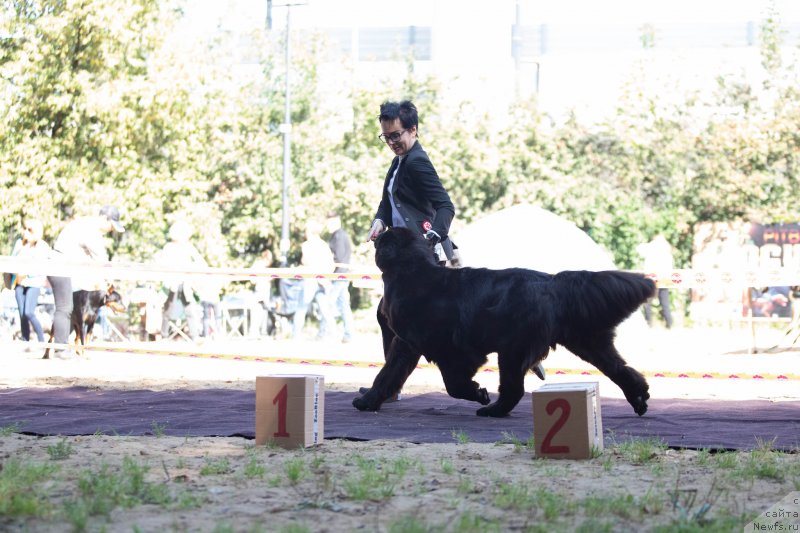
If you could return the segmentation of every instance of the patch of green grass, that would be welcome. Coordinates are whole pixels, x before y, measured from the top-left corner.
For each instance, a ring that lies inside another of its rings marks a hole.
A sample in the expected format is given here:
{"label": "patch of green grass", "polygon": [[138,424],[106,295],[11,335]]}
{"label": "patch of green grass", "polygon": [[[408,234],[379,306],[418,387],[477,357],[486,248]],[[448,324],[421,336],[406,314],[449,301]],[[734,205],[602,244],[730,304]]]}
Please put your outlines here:
{"label": "patch of green grass", "polygon": [[574,530],[578,533],[610,533],[616,530],[613,522],[601,520],[595,517],[592,517],[579,524]]}
{"label": "patch of green grass", "polygon": [[526,441],[523,441],[514,434],[513,433],[503,432],[502,435],[502,440],[497,444],[513,444],[515,452],[520,452],[524,450],[531,451],[535,450],[535,445],[534,436],[530,435]]}
{"label": "patch of green grass", "polygon": [[453,429],[451,433],[452,437],[457,444],[466,444],[470,442],[470,438],[468,434],[462,430]]}
{"label": "patch of green grass", "polygon": [[706,526],[709,522],[709,514],[712,508],[723,494],[723,490],[718,487],[716,477],[706,493],[702,495],[696,488],[682,489],[680,482],[680,475],[675,480],[675,486],[670,495],[673,510],[677,516],[673,521],[673,525],[683,528],[698,526]]}
{"label": "patch of green grass", "polygon": [[737,454],[734,452],[723,451],[714,455],[714,463],[717,468],[724,469],[732,469],[736,467],[738,462],[737,458]]}
{"label": "patch of green grass", "polygon": [[610,472],[614,464],[614,459],[612,455],[607,453],[603,453],[601,457],[602,457],[600,462],[605,472]]}
{"label": "patch of green grass", "polygon": [[[766,479],[780,481],[784,481],[787,470],[780,460],[780,458],[786,455],[773,449],[774,441],[767,442],[759,440],[759,446],[746,455],[741,463],[741,470],[738,474],[745,479]],[[734,472],[734,476],[738,473]]]}
{"label": "patch of green grass", "polygon": [[245,476],[249,478],[263,478],[266,472],[266,469],[264,465],[260,463],[259,459],[256,457],[251,455],[248,460],[244,467],[243,471]]}
{"label": "patch of green grass", "polygon": [[287,461],[284,467],[285,472],[290,484],[295,485],[308,475],[308,469],[305,460],[300,457]]}
{"label": "patch of green grass", "polygon": [[601,495],[593,495],[583,499],[578,502],[578,506],[582,508],[588,516],[594,516],[611,514],[623,518],[632,518],[641,515],[641,509],[635,498],[631,494],[603,496]]}
{"label": "patch of green grass", "polygon": [[152,433],[155,437],[159,438],[164,436],[164,431],[168,425],[167,423],[159,423],[154,420],[151,423],[151,429]]}
{"label": "patch of green grass", "polygon": [[497,488],[494,500],[495,505],[503,509],[509,509],[517,511],[525,511],[533,505],[533,499],[528,485],[523,483],[517,483],[513,484],[505,483],[501,483]]}
{"label": "patch of green grass", "polygon": [[534,507],[542,511],[545,519],[549,521],[565,515],[570,511],[572,504],[561,495],[544,488],[539,488],[534,493]]}
{"label": "patch of green grass", "polygon": [[694,522],[687,522],[679,518],[675,519],[668,524],[662,525],[657,525],[652,528],[653,533],[725,533],[742,530],[742,524],[746,524],[749,520],[745,517],[741,516],[714,516],[700,523]]}
{"label": "patch of green grass", "polygon": [[761,479],[784,481],[787,474],[792,474],[792,468],[788,467],[780,460],[784,455],[783,453],[773,450],[770,443],[763,444],[747,453],[722,452],[715,455],[715,466],[720,469],[725,470],[728,477],[734,479],[742,479],[746,480]]}
{"label": "patch of green grass", "polygon": [[222,458],[214,459],[207,457],[204,458],[204,463],[199,472],[201,476],[218,475],[229,474],[232,470],[228,458]]}
{"label": "patch of green grass", "polygon": [[447,475],[452,475],[455,469],[452,461],[448,458],[442,457],[444,458],[440,458],[440,466],[443,473]]}
{"label": "patch of green grass", "polygon": [[662,440],[654,438],[647,438],[643,439],[634,439],[618,445],[617,450],[625,460],[634,464],[646,464],[657,460],[667,448],[666,444]]}
{"label": "patch of green grass", "polygon": [[0,426],[0,436],[7,437],[20,431],[23,423],[21,422],[15,422],[5,426]]}
{"label": "patch of green grass", "polygon": [[393,496],[396,488],[407,472],[411,463],[402,457],[385,467],[376,460],[369,460],[356,456],[357,473],[345,479],[343,483],[344,490],[348,497],[354,500],[384,501]]}
{"label": "patch of green grass", "polygon": [[406,516],[393,521],[388,526],[388,533],[435,533],[444,532],[445,528],[440,525],[436,525],[428,524],[419,518],[412,516]]}
{"label": "patch of green grass", "polygon": [[118,473],[105,464],[95,471],[83,471],[78,480],[79,497],[64,503],[65,514],[75,531],[85,530],[89,517],[97,515],[107,516],[118,507],[130,508],[141,504],[168,505],[174,501],[166,485],[151,483],[144,479],[150,467],[138,463],[130,457],[124,457],[121,469]]}
{"label": "patch of green grass", "polygon": [[59,470],[57,466],[50,464],[24,463],[14,459],[3,461],[0,470],[0,517],[40,516],[46,513],[49,507],[48,498],[43,495],[41,483],[48,480]]}
{"label": "patch of green grass", "polygon": [[280,529],[280,533],[311,533],[312,530],[306,526],[298,524],[292,524],[285,526]]}
{"label": "patch of green grass", "polygon": [[395,475],[401,478],[413,467],[419,465],[418,461],[409,459],[409,458],[402,456],[397,458],[391,462],[389,470],[390,474]]}
{"label": "patch of green grass", "polygon": [[501,524],[496,520],[491,520],[472,512],[465,512],[454,521],[451,531],[462,533],[487,533],[494,532],[499,533],[502,529]]}
{"label": "patch of green grass", "polygon": [[64,438],[55,444],[47,446],[47,452],[51,460],[63,460],[69,458],[72,453],[72,446],[70,442],[68,442],[66,438]]}
{"label": "patch of green grass", "polygon": [[700,466],[710,466],[711,462],[711,453],[709,449],[701,449],[697,451],[696,463]]}
{"label": "patch of green grass", "polygon": [[475,485],[469,477],[460,478],[456,489],[458,494],[462,495],[473,494],[478,491]]}
{"label": "patch of green grass", "polygon": [[200,508],[207,501],[206,496],[187,490],[177,493],[174,499],[172,507],[182,510]]}
{"label": "patch of green grass", "polygon": [[545,488],[541,488],[531,491],[528,483],[501,483],[496,490],[494,504],[503,509],[507,509],[522,513],[536,512],[542,514],[544,519],[549,521],[565,515],[570,510],[571,504],[562,496]]}

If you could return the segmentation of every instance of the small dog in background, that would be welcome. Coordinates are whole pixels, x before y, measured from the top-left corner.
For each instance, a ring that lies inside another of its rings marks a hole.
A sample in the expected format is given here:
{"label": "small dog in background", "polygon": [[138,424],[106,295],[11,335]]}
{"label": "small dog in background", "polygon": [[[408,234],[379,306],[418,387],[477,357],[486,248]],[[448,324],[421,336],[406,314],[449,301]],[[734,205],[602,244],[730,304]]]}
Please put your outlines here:
{"label": "small dog in background", "polygon": [[[99,309],[104,306],[110,309],[115,313],[125,313],[126,308],[122,301],[122,296],[115,289],[113,285],[109,285],[106,291],[98,290],[91,291],[81,290],[73,291],[73,308],[70,321],[70,332],[76,332],[75,342],[76,346],[80,345],[79,352],[91,340],[93,328],[98,316]],[[51,326],[48,344],[53,342],[54,332]],[[42,359],[49,359],[50,347],[48,347]]]}

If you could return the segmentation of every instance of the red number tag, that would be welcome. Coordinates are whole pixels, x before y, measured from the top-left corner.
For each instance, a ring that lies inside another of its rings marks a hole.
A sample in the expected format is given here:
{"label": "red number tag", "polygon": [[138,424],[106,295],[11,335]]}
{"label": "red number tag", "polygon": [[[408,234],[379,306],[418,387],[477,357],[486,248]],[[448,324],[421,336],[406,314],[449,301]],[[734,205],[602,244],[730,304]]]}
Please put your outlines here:
{"label": "red number tag", "polygon": [[285,384],[273,400],[273,404],[278,404],[278,431],[273,434],[274,437],[283,437],[288,438],[290,436],[286,429],[286,428],[288,393],[287,385]]}
{"label": "red number tag", "polygon": [[563,445],[555,446],[551,444],[553,437],[558,433],[568,420],[571,411],[571,407],[568,401],[562,398],[554,399],[547,403],[546,408],[547,415],[551,415],[560,408],[561,412],[558,418],[547,433],[542,443],[541,454],[549,454],[570,453],[570,446]]}

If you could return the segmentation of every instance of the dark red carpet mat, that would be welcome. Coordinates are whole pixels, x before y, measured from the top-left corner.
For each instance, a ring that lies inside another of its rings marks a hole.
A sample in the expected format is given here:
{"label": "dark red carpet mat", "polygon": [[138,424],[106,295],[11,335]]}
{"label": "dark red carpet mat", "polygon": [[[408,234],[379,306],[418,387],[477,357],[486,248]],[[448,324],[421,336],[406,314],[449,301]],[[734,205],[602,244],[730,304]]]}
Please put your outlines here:
{"label": "dark red carpet mat", "polygon": [[[223,389],[160,391],[138,390],[98,390],[82,387],[57,389],[0,389],[0,427],[13,427],[19,432],[38,435],[88,435],[99,433],[114,435],[146,435],[158,432],[173,436],[235,436],[254,438],[255,392]],[[625,400],[601,398],[605,444],[645,437],[657,438],[674,448],[750,449],[771,441],[775,449],[794,451],[800,450],[800,402],[734,401],[671,399],[650,400],[648,414],[638,418]],[[499,419],[483,418],[475,415],[478,404],[453,399],[442,393],[407,395],[399,402],[384,405],[380,412],[359,412],[350,405],[357,392],[326,391],[325,400],[325,439],[344,438],[358,440],[388,439],[419,443],[455,442],[454,434],[465,434],[471,442],[495,443],[511,435],[525,442],[532,433],[531,394],[526,395],[509,417]]]}

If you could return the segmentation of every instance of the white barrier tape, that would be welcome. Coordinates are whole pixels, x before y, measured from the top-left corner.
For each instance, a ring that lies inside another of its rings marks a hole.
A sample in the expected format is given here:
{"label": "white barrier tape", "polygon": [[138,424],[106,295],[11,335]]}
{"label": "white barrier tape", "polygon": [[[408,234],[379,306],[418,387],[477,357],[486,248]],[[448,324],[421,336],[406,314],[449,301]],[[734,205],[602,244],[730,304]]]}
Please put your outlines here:
{"label": "white barrier tape", "polygon": [[[261,278],[316,279],[359,281],[363,280],[380,281],[382,276],[377,269],[360,266],[361,271],[345,273],[315,273],[295,268],[232,268],[190,267],[172,268],[161,265],[140,263],[92,262],[87,263],[54,260],[38,261],[11,256],[0,256],[0,271],[33,275],[51,275],[68,277],[94,275],[100,279],[142,281],[179,281],[189,277],[230,281],[254,281]],[[719,286],[755,287],[800,285],[800,268],[773,268],[771,269],[727,270],[717,269],[709,270],[677,269],[665,272],[641,272],[655,281],[660,288],[707,288]]]}
{"label": "white barrier tape", "polygon": [[273,279],[281,278],[296,279],[361,280],[381,280],[381,274],[375,269],[344,273],[315,273],[304,270],[288,268],[233,268],[189,267],[171,268],[166,266],[141,263],[91,262],[78,262],[63,260],[42,260],[34,261],[13,256],[0,256],[0,272],[23,273],[29,275],[47,275],[70,277],[93,275],[100,279],[142,281],[180,281],[188,277],[229,281],[253,281],[264,278]]}
{"label": "white barrier tape", "polygon": [[648,277],[654,280],[659,288],[671,288],[675,289],[684,288],[708,288],[722,286],[731,286],[743,288],[750,287],[785,286],[800,285],[800,269],[794,268],[773,268],[767,269],[727,270],[718,269],[708,270],[678,269],[666,272],[642,272]]}

